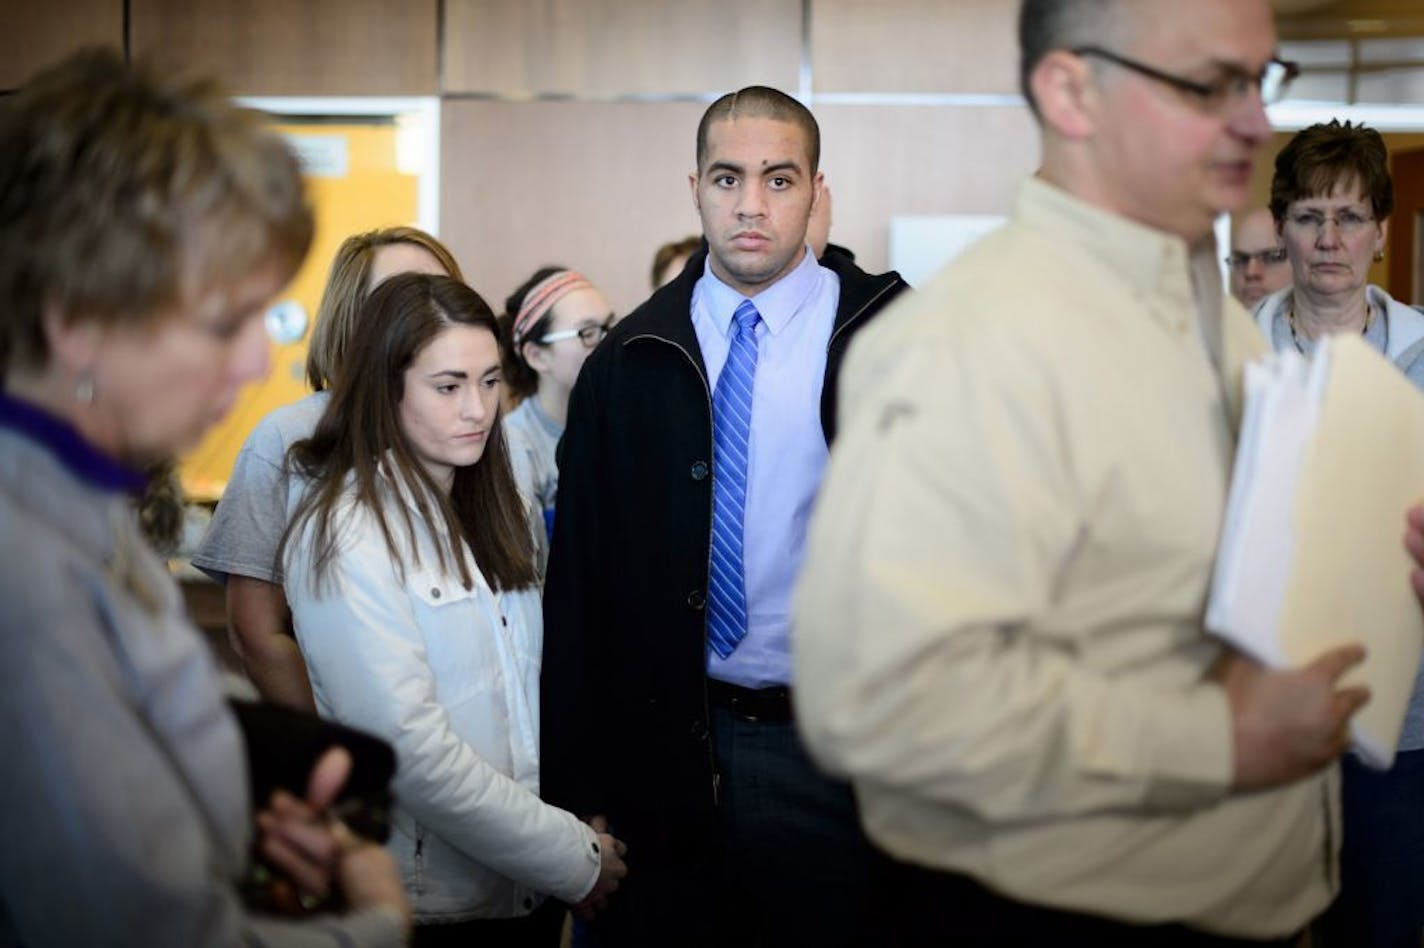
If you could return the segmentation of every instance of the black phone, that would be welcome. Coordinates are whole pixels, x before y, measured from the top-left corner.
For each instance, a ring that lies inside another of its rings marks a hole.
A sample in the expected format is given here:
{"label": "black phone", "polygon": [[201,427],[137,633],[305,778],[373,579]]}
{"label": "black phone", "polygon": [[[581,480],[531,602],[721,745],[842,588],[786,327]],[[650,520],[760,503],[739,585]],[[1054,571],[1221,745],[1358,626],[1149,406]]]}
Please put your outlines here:
{"label": "black phone", "polygon": [[253,812],[264,808],[275,790],[285,790],[300,799],[305,796],[308,779],[315,764],[328,749],[337,744],[347,750],[353,761],[352,771],[330,808],[330,812],[356,834],[382,844],[391,833],[390,813],[394,800],[390,785],[397,765],[394,750],[387,742],[368,733],[322,719],[314,714],[268,703],[234,700],[230,702],[245,738]]}

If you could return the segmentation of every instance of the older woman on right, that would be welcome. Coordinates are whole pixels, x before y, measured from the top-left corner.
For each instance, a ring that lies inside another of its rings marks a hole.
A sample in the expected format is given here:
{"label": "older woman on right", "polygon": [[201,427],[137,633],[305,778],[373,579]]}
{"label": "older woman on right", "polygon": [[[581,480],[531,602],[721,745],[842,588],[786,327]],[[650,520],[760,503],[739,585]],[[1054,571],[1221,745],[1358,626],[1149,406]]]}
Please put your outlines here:
{"label": "older woman on right", "polygon": [[[1271,211],[1284,242],[1295,283],[1263,299],[1254,311],[1259,325],[1278,350],[1295,349],[1308,356],[1324,335],[1358,333],[1419,386],[1424,388],[1424,315],[1366,281],[1370,264],[1381,259],[1394,199],[1386,147],[1379,133],[1367,127],[1334,121],[1312,126],[1297,134],[1278,155],[1271,189]],[[1385,773],[1370,770],[1348,753],[1342,763],[1343,823],[1341,894],[1323,921],[1323,942],[1328,946],[1418,946],[1424,922],[1424,899],[1419,888],[1424,877],[1424,673],[1417,681],[1392,770]]]}
{"label": "older woman on right", "polygon": [[1420,386],[1424,385],[1424,316],[1367,281],[1370,264],[1382,260],[1394,200],[1386,147],[1378,131],[1359,125],[1336,121],[1312,126],[1298,133],[1277,156],[1269,206],[1286,248],[1294,284],[1263,299],[1254,311],[1259,325],[1277,350],[1292,348],[1309,355],[1321,336],[1356,331]]}

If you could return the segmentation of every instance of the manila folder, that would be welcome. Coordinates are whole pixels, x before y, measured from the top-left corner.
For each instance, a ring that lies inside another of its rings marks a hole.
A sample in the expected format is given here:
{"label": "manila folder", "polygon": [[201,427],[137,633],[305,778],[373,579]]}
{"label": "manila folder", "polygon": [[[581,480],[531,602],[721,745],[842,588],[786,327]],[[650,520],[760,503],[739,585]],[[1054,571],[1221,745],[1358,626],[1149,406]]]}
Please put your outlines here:
{"label": "manila folder", "polygon": [[1356,640],[1366,645],[1367,659],[1344,680],[1348,683],[1363,681],[1371,689],[1371,699],[1352,721],[1352,741],[1367,763],[1382,769],[1391,765],[1424,644],[1424,619],[1408,578],[1414,563],[1403,546],[1406,510],[1424,496],[1424,397],[1398,369],[1357,336],[1333,336],[1328,347],[1330,367],[1314,434],[1303,452],[1293,507],[1295,543],[1280,616],[1280,646],[1288,665],[1299,667],[1333,646]]}

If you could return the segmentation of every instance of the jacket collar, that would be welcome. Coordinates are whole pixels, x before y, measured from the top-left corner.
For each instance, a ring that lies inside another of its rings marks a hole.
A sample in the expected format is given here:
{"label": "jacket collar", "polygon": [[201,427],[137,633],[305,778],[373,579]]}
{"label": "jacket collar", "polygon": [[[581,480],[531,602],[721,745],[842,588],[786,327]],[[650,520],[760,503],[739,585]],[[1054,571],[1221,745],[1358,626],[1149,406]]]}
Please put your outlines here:
{"label": "jacket collar", "polygon": [[141,494],[147,483],[146,475],[117,461],[85,440],[71,424],[33,404],[0,391],[0,428],[10,429],[46,451],[71,475],[102,491],[116,493]]}
{"label": "jacket collar", "polygon": [[856,319],[868,309],[886,300],[908,286],[897,271],[889,271],[879,274],[870,274],[859,268],[848,254],[828,253],[822,256],[820,264],[838,275],[840,282],[840,293],[838,309],[833,327],[833,335]]}

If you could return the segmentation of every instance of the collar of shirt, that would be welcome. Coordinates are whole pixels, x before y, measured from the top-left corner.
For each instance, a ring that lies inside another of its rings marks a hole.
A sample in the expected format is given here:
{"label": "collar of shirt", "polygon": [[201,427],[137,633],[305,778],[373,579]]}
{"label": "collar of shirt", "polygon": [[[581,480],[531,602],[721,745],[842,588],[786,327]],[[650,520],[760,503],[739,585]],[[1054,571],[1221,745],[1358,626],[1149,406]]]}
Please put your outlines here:
{"label": "collar of shirt", "polygon": [[0,391],[0,426],[12,430],[44,448],[72,474],[89,484],[106,492],[140,494],[148,482],[146,475],[119,462],[92,445],[68,422],[30,403]]}
{"label": "collar of shirt", "polygon": [[[1097,257],[1146,299],[1168,299],[1183,306],[1146,306],[1150,316],[1176,334],[1193,328],[1215,363],[1220,360],[1222,309],[1225,293],[1219,269],[1215,236],[1210,234],[1191,247],[1179,236],[1156,229],[1095,206],[1035,176],[1022,182],[1016,200],[1016,214],[1041,229]],[[1180,324],[1185,312],[1194,312],[1198,323],[1191,328]]]}
{"label": "collar of shirt", "polygon": [[[807,245],[802,258],[795,268],[751,299],[768,332],[774,336],[786,327],[802,308],[818,286],[820,264]],[[736,308],[746,296],[717,278],[709,263],[694,289],[692,308],[695,313],[701,304],[711,316],[713,325],[724,338],[729,336]]]}

